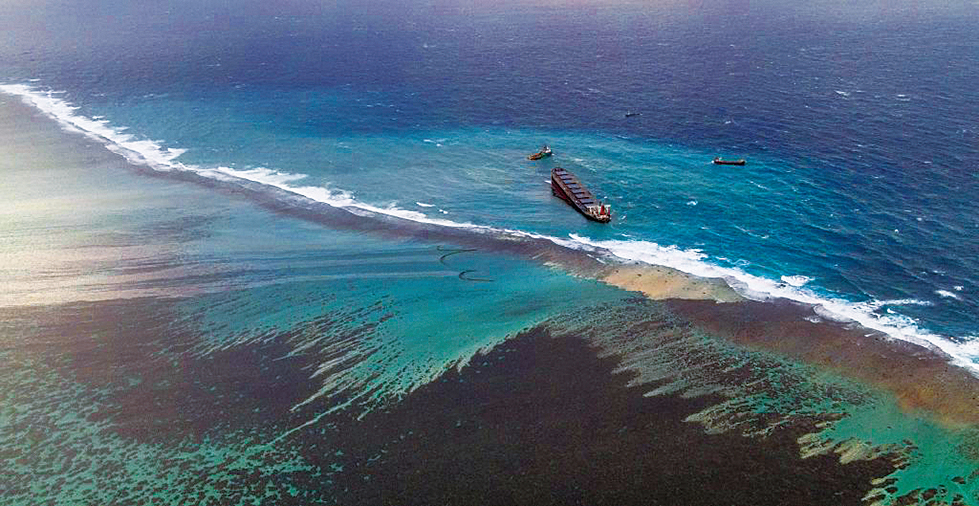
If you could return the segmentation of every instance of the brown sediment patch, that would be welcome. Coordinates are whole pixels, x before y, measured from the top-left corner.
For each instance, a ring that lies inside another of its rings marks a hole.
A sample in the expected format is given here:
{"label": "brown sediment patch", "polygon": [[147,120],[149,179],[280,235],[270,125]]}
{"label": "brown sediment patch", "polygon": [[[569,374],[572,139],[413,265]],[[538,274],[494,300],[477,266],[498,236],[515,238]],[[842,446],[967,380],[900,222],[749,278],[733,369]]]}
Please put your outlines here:
{"label": "brown sediment patch", "polygon": [[925,410],[941,423],[954,427],[979,424],[979,379],[964,369],[950,363],[949,358],[938,350],[895,339],[857,325],[826,321],[809,321],[815,314],[811,307],[785,300],[769,302],[746,301],[730,304],[688,300],[671,300],[666,302],[670,310],[708,332],[749,347],[774,352],[801,361],[830,369],[844,376],[860,380],[893,393],[903,410]]}
{"label": "brown sediment patch", "polygon": [[447,371],[441,378],[414,391],[397,404],[369,414],[360,420],[334,419],[342,471],[333,476],[339,504],[483,504],[618,504],[748,505],[785,504],[857,504],[874,487],[873,480],[894,470],[887,458],[841,464],[835,454],[800,458],[797,439],[814,428],[804,420],[782,426],[766,438],[745,438],[738,432],[706,433],[701,425],[684,420],[722,399],[718,396],[644,395],[654,384],[633,384],[637,373],[623,370],[619,356],[605,354],[574,334],[552,337],[544,328],[536,328],[501,344],[462,369]]}
{"label": "brown sediment patch", "polygon": [[[625,289],[641,291],[652,299],[687,299],[686,303],[678,300],[674,307],[706,329],[744,344],[778,352],[811,363],[828,367],[846,376],[864,380],[892,391],[906,409],[926,409],[948,423],[979,423],[979,381],[966,371],[948,363],[948,358],[932,350],[879,335],[868,337],[866,329],[827,323],[814,324],[803,319],[813,314],[810,308],[801,307],[785,312],[785,304],[754,303],[718,304],[713,302],[738,300],[736,293],[719,280],[706,280],[661,267],[607,266],[587,253],[563,247],[545,239],[519,238],[497,233],[474,233],[468,230],[418,223],[382,216],[364,217],[256,183],[215,181],[193,173],[176,171],[163,173],[144,167],[135,167],[139,172],[159,178],[187,181],[257,203],[271,210],[331,227],[437,243],[441,242],[528,257],[544,263],[552,263],[578,275],[596,278]],[[41,114],[18,100],[4,96],[0,101],[0,135],[21,152],[36,144],[36,138],[24,135],[26,125],[32,135],[62,135],[53,122],[26,121],[22,118],[40,118]],[[99,148],[85,151],[89,166],[94,159],[101,163],[122,162],[117,156]],[[74,138],[70,147],[95,145],[87,137],[65,135],[66,139]],[[38,158],[48,155],[32,151]],[[689,299],[711,299],[699,302]]]}
{"label": "brown sediment patch", "polygon": [[715,278],[703,278],[691,275],[678,270],[663,266],[639,265],[625,265],[615,267],[599,276],[600,280],[608,284],[632,291],[640,291],[652,300],[678,299],[697,300],[713,300],[719,302],[734,302],[745,300],[722,280]]}

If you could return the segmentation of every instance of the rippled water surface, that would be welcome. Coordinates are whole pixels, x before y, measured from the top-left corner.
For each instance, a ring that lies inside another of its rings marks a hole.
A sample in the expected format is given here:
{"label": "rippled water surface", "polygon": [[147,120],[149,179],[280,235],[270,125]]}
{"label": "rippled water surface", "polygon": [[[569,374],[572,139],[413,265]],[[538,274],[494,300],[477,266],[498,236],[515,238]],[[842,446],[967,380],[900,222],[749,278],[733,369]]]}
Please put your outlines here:
{"label": "rippled water surface", "polygon": [[[369,430],[346,418],[410,428],[414,403],[448,406],[455,395],[480,396],[503,386],[517,393],[495,405],[510,411],[528,382],[522,360],[539,352],[534,338],[561,336],[579,342],[619,374],[637,374],[619,383],[649,394],[702,399],[676,408],[678,423],[699,423],[707,432],[778,438],[789,456],[866,463],[863,502],[905,500],[932,487],[948,502],[975,498],[975,432],[907,411],[942,393],[925,387],[916,399],[880,390],[778,357],[754,356],[682,321],[676,314],[578,274],[610,262],[643,262],[725,280],[748,299],[785,298],[817,306],[815,321],[854,321],[896,339],[940,348],[954,365],[979,371],[979,163],[976,4],[968,3],[815,4],[570,2],[440,3],[86,2],[0,5],[0,132],[5,148],[0,208],[0,284],[3,454],[15,460],[4,494],[18,504],[45,488],[56,503],[125,503],[174,489],[175,503],[212,498],[344,502],[330,484],[365,478],[376,460],[397,470],[394,446],[366,447],[355,441]],[[547,179],[556,165],[574,172],[614,213],[611,225],[593,224],[551,195]],[[745,167],[712,165],[715,156],[748,159]],[[546,143],[556,155],[534,163],[526,159]],[[520,356],[495,368],[473,359]],[[894,475],[876,467],[884,459],[901,467]],[[468,415],[493,428],[489,410]],[[463,443],[446,436],[440,449]]]}

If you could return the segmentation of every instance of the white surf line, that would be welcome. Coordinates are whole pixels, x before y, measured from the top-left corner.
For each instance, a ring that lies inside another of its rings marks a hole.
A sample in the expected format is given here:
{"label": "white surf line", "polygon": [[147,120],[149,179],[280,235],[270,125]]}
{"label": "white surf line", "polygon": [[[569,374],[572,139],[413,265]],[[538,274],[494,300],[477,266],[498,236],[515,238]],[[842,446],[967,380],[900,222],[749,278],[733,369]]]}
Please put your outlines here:
{"label": "white surf line", "polygon": [[913,319],[900,315],[879,315],[872,312],[883,305],[900,305],[913,301],[872,301],[856,303],[840,298],[824,298],[807,289],[752,275],[735,268],[721,267],[706,261],[708,256],[696,250],[682,250],[674,246],[664,247],[650,241],[598,241],[572,234],[566,239],[517,230],[432,218],[420,212],[402,209],[395,206],[380,207],[357,201],[349,192],[317,186],[295,186],[291,184],[308,176],[261,168],[239,170],[228,167],[206,168],[175,161],[185,150],[164,148],[157,141],[139,139],[102,119],[94,119],[75,114],[78,108],[55,96],[58,92],[42,92],[23,84],[0,84],[0,92],[17,96],[54,119],[67,130],[84,134],[105,144],[107,149],[121,155],[132,163],[143,165],[162,171],[184,170],[222,181],[239,179],[277,188],[334,207],[390,216],[415,222],[487,233],[505,234],[515,237],[545,240],[567,248],[611,255],[620,259],[670,267],[699,277],[722,278],[741,295],[754,300],[784,298],[812,305],[828,317],[856,323],[894,338],[927,347],[935,347],[948,355],[953,363],[979,376],[979,337],[969,337],[956,342],[921,329]]}
{"label": "white surf line", "polygon": [[893,338],[930,348],[937,348],[950,357],[953,363],[968,370],[979,377],[979,365],[975,361],[979,356],[979,343],[972,336],[959,343],[919,328],[913,319],[899,314],[880,315],[873,312],[883,306],[892,305],[932,305],[931,302],[911,299],[858,302],[853,302],[840,298],[827,298],[808,289],[750,274],[739,269],[718,266],[705,261],[707,256],[696,250],[684,250],[674,247],[664,247],[649,241],[595,241],[587,238],[571,235],[575,241],[609,251],[615,256],[623,259],[670,267],[699,277],[722,278],[738,292],[748,298],[761,301],[773,298],[783,298],[812,305],[823,314],[842,321],[853,321],[869,329],[881,332]]}

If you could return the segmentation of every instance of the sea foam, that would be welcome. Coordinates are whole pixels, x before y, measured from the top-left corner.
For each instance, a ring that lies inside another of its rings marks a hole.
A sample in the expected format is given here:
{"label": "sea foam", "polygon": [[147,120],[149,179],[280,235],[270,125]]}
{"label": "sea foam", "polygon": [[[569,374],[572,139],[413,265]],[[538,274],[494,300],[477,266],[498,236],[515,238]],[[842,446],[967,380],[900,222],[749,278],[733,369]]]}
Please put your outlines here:
{"label": "sea foam", "polygon": [[809,277],[800,275],[790,276],[786,276],[782,275],[780,279],[784,282],[792,286],[797,287],[801,287],[810,282],[812,280]]}
{"label": "sea foam", "polygon": [[931,303],[912,299],[857,302],[822,294],[805,287],[811,278],[803,276],[783,276],[779,281],[757,276],[737,268],[717,265],[700,250],[686,250],[642,240],[596,240],[572,234],[566,239],[519,230],[493,227],[430,217],[421,212],[402,209],[393,204],[381,206],[358,201],[350,192],[321,186],[304,186],[297,184],[308,176],[265,168],[237,169],[226,167],[207,168],[180,162],[176,160],[185,150],[164,147],[160,142],[136,137],[102,119],[95,119],[76,114],[78,108],[55,96],[64,92],[37,90],[26,84],[0,84],[0,92],[18,96],[55,120],[66,130],[83,134],[102,143],[111,151],[121,155],[130,162],[162,171],[180,170],[223,181],[239,179],[274,187],[315,201],[361,214],[366,212],[440,226],[467,229],[475,232],[503,234],[513,237],[547,240],[561,246],[625,260],[669,267],[697,276],[723,279],[740,294],[752,300],[788,299],[814,306],[818,315],[827,319],[856,323],[895,338],[942,351],[949,356],[952,362],[979,375],[979,335],[951,340],[920,328],[913,319],[891,311],[881,315],[878,310],[886,306],[920,305]]}
{"label": "sea foam", "polygon": [[969,370],[974,374],[979,374],[979,345],[975,341],[975,337],[968,337],[953,341],[920,328],[913,319],[895,312],[879,313],[880,308],[914,305],[931,305],[931,302],[914,299],[878,300],[855,302],[841,298],[817,293],[810,289],[754,275],[737,268],[720,266],[711,262],[707,255],[698,250],[685,250],[672,246],[664,247],[653,242],[632,240],[627,241],[615,240],[597,241],[571,234],[574,242],[607,251],[619,258],[656,265],[662,265],[702,277],[721,278],[742,295],[753,300],[769,300],[773,298],[783,298],[815,306],[817,314],[825,318],[845,322],[855,322],[866,328],[881,332],[891,337],[941,351],[948,355],[953,363]]}

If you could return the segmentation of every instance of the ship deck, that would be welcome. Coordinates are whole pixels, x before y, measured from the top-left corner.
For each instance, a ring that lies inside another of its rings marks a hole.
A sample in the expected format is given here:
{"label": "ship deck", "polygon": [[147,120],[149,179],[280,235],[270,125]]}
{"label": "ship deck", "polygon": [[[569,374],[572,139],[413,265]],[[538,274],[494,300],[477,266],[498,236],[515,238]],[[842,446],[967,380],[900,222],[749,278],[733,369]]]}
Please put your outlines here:
{"label": "ship deck", "polygon": [[552,192],[570,204],[589,219],[605,223],[610,221],[610,216],[604,205],[600,203],[588,189],[584,187],[574,174],[561,167],[552,168],[551,176]]}

